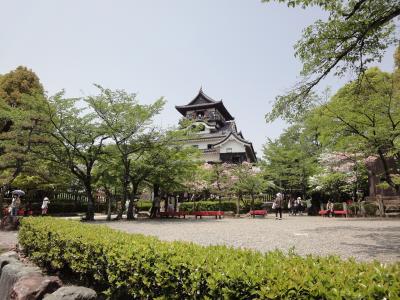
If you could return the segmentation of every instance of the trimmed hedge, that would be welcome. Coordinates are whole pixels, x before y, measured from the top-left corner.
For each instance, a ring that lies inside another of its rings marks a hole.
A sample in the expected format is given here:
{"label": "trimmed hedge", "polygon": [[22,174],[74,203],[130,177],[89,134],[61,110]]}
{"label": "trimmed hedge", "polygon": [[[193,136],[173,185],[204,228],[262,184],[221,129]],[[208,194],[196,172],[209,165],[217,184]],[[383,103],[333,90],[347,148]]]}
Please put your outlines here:
{"label": "trimmed hedge", "polygon": [[218,199],[215,201],[198,201],[194,202],[194,210],[193,207],[193,202],[184,202],[180,204],[180,211],[216,211],[220,210],[223,211],[236,211],[236,203],[231,201],[222,201],[220,206]]}
{"label": "trimmed hedge", "polygon": [[[226,211],[231,211],[236,212],[237,208],[236,201],[222,201],[220,206],[218,199],[211,201],[195,201],[193,210],[193,202],[184,202],[180,204],[180,210],[183,211],[219,211],[217,210]],[[242,202],[240,209],[242,213],[250,211],[250,204],[244,207]],[[258,201],[254,203],[254,209],[263,209],[263,203]]]}
{"label": "trimmed hedge", "polygon": [[83,224],[77,222],[44,217],[46,218],[23,218],[19,233],[19,241],[26,255],[38,264],[51,270],[71,274],[102,292],[110,299],[306,299],[398,299],[400,295],[400,264],[386,265],[378,263],[358,263],[353,260],[344,261],[336,257],[330,256],[325,258],[309,256],[301,257],[291,252],[287,255],[277,251],[264,254],[254,251],[229,248],[224,246],[210,246],[206,247],[184,242],[164,242],[152,237],[121,232],[103,226]]}
{"label": "trimmed hedge", "polygon": [[148,211],[150,210],[152,206],[152,202],[150,201],[140,201],[137,203],[137,207],[138,207],[140,211]]}

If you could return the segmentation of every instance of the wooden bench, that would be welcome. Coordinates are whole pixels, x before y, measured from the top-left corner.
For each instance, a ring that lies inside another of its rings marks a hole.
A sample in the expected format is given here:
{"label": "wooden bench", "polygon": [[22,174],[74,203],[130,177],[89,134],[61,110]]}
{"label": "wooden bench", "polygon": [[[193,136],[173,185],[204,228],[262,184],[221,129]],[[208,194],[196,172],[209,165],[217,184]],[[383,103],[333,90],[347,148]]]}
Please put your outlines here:
{"label": "wooden bench", "polygon": [[255,217],[256,216],[261,216],[265,217],[267,214],[267,210],[250,210],[250,214],[254,219]]}
{"label": "wooden bench", "polygon": [[217,218],[221,219],[224,214],[224,211],[196,211],[198,212],[193,212],[192,215],[194,215],[197,220],[197,217],[200,217],[200,219],[204,216],[215,216],[216,220]]}
{"label": "wooden bench", "polygon": [[161,217],[165,217],[167,218],[172,217],[172,218],[176,217],[180,218],[182,216],[184,219],[188,213],[184,211],[179,211],[181,212],[160,212],[159,215]]}

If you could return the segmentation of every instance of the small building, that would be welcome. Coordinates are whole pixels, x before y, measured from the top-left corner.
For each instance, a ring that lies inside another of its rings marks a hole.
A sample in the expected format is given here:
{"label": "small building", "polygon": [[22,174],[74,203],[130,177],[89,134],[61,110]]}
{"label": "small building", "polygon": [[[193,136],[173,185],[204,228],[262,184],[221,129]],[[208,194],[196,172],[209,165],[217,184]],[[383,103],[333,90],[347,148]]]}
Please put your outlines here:
{"label": "small building", "polygon": [[201,89],[196,97],[186,105],[176,106],[176,108],[183,116],[183,118],[193,122],[192,126],[196,126],[197,129],[194,137],[185,142],[191,146],[203,151],[203,158],[205,162],[214,162],[241,163],[245,161],[253,163],[257,161],[256,155],[252,143],[244,138],[242,132],[238,131],[236,125],[234,118],[225,107],[222,100],[216,101],[209,97]]}

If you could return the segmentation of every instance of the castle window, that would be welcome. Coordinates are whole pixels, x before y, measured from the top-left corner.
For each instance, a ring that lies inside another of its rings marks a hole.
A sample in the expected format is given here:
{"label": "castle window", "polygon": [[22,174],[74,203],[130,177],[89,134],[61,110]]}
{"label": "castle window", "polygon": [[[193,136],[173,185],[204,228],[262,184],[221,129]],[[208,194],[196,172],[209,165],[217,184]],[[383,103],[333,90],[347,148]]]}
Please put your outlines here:
{"label": "castle window", "polygon": [[212,149],[212,144],[208,144],[207,147],[207,149]]}

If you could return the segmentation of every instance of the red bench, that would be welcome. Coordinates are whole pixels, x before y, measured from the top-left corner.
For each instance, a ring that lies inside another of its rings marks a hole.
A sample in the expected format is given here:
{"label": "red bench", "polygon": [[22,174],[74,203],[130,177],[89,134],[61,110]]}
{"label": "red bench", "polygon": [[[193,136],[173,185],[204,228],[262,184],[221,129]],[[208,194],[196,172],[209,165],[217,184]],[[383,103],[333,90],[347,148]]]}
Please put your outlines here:
{"label": "red bench", "polygon": [[334,210],[334,215],[336,215],[334,216],[339,215],[347,217],[350,213],[350,211],[342,210]]}
{"label": "red bench", "polygon": [[[334,210],[333,213],[334,216],[341,215],[341,216],[345,216],[350,215],[351,211],[347,210],[349,211],[341,210]],[[320,210],[318,215],[325,216],[328,214],[328,210]]]}
{"label": "red bench", "polygon": [[188,213],[184,211],[179,211],[181,212],[161,212],[159,213],[160,217],[167,217],[165,218],[172,217],[176,217],[180,218],[182,216],[184,219]]}
{"label": "red bench", "polygon": [[217,218],[221,219],[224,214],[224,212],[222,211],[196,211],[198,212],[193,212],[192,215],[194,215],[197,220],[197,217],[200,217],[200,219],[204,216],[215,216],[216,220]]}
{"label": "red bench", "polygon": [[254,219],[256,215],[257,215],[265,217],[267,214],[267,210],[250,210],[250,215],[253,216]]}

